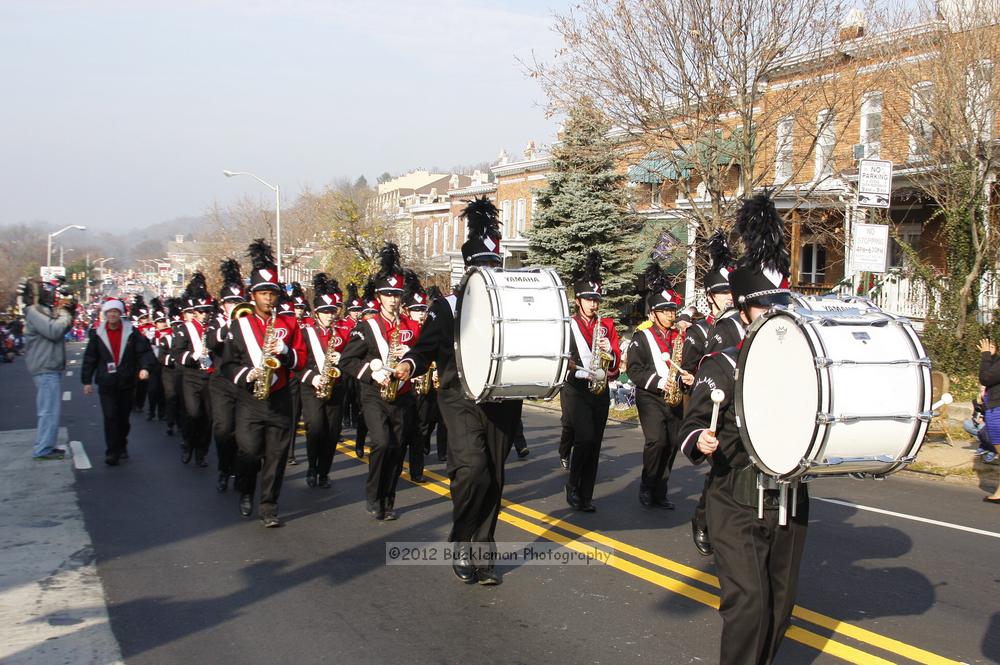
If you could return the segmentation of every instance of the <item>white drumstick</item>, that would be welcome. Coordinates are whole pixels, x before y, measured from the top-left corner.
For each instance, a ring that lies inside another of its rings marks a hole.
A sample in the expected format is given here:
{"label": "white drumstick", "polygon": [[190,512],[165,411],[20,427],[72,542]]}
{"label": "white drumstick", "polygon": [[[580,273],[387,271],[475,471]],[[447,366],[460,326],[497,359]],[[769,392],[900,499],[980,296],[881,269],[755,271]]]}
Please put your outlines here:
{"label": "white drumstick", "polygon": [[710,397],[713,403],[713,408],[711,422],[709,430],[714,435],[717,428],[717,424],[721,402],[725,399],[725,393],[720,389],[715,389],[711,391]]}
{"label": "white drumstick", "polygon": [[953,396],[949,393],[945,393],[941,396],[940,400],[934,403],[931,408],[932,411],[936,411],[945,405],[953,404]]}

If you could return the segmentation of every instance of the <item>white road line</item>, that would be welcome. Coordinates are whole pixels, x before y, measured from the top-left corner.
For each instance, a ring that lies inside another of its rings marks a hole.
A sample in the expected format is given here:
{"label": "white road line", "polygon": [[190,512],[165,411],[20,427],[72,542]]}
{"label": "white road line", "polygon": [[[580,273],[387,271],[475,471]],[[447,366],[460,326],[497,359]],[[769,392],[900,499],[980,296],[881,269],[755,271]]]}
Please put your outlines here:
{"label": "white road line", "polygon": [[71,441],[69,445],[72,452],[73,463],[75,468],[81,470],[91,469],[92,465],[81,441]]}
{"label": "white road line", "polygon": [[812,497],[815,500],[840,505],[867,511],[910,520],[954,529],[967,532],[996,538],[1000,538],[1000,533],[983,530],[950,523],[886,510],[852,503],[840,500],[817,497]]}
{"label": "white road line", "polygon": [[72,395],[70,391],[65,391],[62,396],[62,400],[64,401],[68,401],[70,400]]}

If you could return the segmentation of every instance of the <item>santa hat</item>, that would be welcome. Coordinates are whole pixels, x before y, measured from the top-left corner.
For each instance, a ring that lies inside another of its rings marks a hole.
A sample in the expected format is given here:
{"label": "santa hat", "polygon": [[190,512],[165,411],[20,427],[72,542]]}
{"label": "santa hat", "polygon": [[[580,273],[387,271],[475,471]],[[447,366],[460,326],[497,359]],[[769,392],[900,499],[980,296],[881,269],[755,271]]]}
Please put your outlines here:
{"label": "santa hat", "polygon": [[125,312],[125,307],[124,302],[119,299],[110,297],[105,299],[101,306],[101,313],[103,314],[113,309],[117,309],[123,316]]}

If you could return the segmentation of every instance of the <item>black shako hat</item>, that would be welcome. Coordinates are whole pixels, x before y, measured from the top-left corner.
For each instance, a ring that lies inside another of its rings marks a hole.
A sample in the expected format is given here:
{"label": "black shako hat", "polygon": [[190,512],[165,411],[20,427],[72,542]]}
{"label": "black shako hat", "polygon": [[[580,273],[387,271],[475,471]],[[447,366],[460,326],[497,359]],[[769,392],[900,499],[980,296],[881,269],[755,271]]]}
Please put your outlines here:
{"label": "black shako hat", "polygon": [[326,312],[335,313],[343,301],[342,294],[338,283],[336,279],[328,278],[326,274],[321,272],[316,274],[313,278],[313,310],[316,312]]}
{"label": "black shako hat", "polygon": [[309,312],[309,307],[305,292],[300,282],[292,282],[289,296],[295,309],[303,309]]}
{"label": "black shako hat", "polygon": [[361,311],[363,307],[363,302],[360,297],[358,291],[358,286],[354,283],[349,283],[347,293],[347,311]]}
{"label": "black shako hat", "polygon": [[223,302],[232,302],[236,303],[246,301],[245,290],[239,262],[232,258],[226,258],[220,265],[220,274],[222,278],[223,285],[219,294],[219,300]]}
{"label": "black shako hat", "polygon": [[704,277],[703,285],[707,293],[722,293],[730,291],[729,277],[730,273],[735,266],[735,261],[729,249],[725,232],[719,229],[707,240],[705,246],[711,261],[711,266]]}
{"label": "black shako hat", "polygon": [[252,270],[250,278],[250,292],[261,290],[282,291],[278,281],[278,272],[275,264],[271,247],[263,238],[258,238],[251,243],[247,252],[252,262]]}
{"label": "black shako hat", "polygon": [[586,257],[582,274],[574,282],[573,288],[575,297],[595,300],[599,301],[603,298],[604,293],[600,270],[603,260],[597,249],[591,249]]}
{"label": "black shako hat", "polygon": [[765,191],[745,200],[737,216],[736,228],[743,241],[745,251],[736,268],[728,276],[735,303],[741,307],[748,306],[769,307],[773,305],[787,305],[793,301],[789,288],[790,256],[785,242],[783,221],[778,215],[769,191]]}
{"label": "black shako hat", "polygon": [[467,224],[467,240],[461,247],[464,262],[467,267],[476,265],[497,266],[503,263],[500,247],[501,234],[500,229],[499,213],[495,205],[484,195],[467,203],[460,216]]}
{"label": "black shako hat", "polygon": [[379,251],[380,270],[372,277],[372,285],[375,293],[402,294],[405,290],[405,280],[402,268],[400,264],[400,254],[398,246],[390,241]]}
{"label": "black shako hat", "polygon": [[675,290],[669,277],[655,260],[651,261],[644,273],[644,280],[647,291],[646,302],[649,311],[664,310],[677,310],[681,303],[681,297]]}
{"label": "black shako hat", "polygon": [[151,317],[154,322],[167,320],[167,314],[162,300],[158,297],[153,297],[150,303],[151,311]]}
{"label": "black shako hat", "polygon": [[214,308],[213,300],[208,292],[205,275],[199,271],[193,274],[186,290],[186,300],[184,306],[185,310],[210,310]]}
{"label": "black shako hat", "polygon": [[403,274],[406,281],[406,291],[403,298],[403,306],[410,310],[421,311],[427,311],[430,301],[427,294],[424,291],[418,276],[413,270],[408,270]]}

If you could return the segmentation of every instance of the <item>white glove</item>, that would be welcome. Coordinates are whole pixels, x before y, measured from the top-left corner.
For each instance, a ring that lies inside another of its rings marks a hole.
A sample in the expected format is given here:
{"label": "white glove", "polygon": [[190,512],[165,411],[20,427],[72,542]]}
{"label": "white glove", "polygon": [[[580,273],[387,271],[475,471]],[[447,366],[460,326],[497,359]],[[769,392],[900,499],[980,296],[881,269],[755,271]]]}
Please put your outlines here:
{"label": "white glove", "polygon": [[410,346],[403,344],[399,344],[395,356],[397,359],[402,358],[405,354],[409,352],[411,348]]}
{"label": "white glove", "polygon": [[376,383],[381,384],[389,378],[389,372],[383,368],[372,371],[372,378]]}
{"label": "white glove", "polygon": [[657,388],[662,391],[666,391],[666,387],[668,383],[668,379],[665,378],[661,378],[659,382],[657,384]]}
{"label": "white glove", "polygon": [[576,370],[575,374],[575,378],[580,379],[590,379],[591,376],[590,373],[584,370]]}
{"label": "white glove", "polygon": [[318,389],[321,385],[323,381],[323,377],[321,375],[317,374],[312,380],[312,385],[313,387]]}
{"label": "white glove", "polygon": [[599,349],[610,353],[611,348],[610,341],[606,338],[600,339],[598,345]]}

